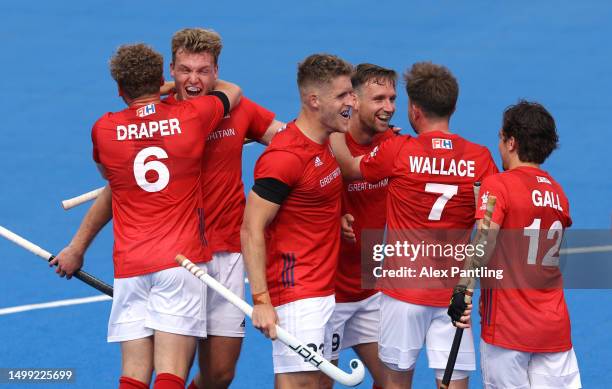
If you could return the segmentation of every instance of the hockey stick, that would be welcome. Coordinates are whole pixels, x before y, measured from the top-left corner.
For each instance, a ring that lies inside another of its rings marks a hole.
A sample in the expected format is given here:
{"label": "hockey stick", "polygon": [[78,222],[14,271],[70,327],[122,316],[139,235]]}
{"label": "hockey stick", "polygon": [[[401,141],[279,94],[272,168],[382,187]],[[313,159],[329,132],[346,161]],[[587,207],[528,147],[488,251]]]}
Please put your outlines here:
{"label": "hockey stick", "polygon": [[[8,240],[42,258],[49,262],[53,260],[55,256],[42,248],[1,226],[0,225],[0,235]],[[73,276],[103,293],[111,297],[113,296],[113,288],[107,284],[86,272],[78,269],[73,275]]]}
{"label": "hockey stick", "polygon": [[[456,328],[454,337],[449,356],[442,381],[438,389],[448,389],[458,354],[464,329],[462,328]],[[481,230],[486,232],[490,227],[491,220],[493,211],[495,207],[496,200],[495,196],[489,196],[486,205],[486,209],[481,227]],[[473,289],[467,289],[465,295],[465,303],[469,305],[472,301]],[[478,206],[478,202],[480,186],[479,182],[474,183],[474,194],[476,201],[476,206]]]}
{"label": "hockey stick", "polygon": [[[363,363],[357,359],[351,360],[350,365],[352,371],[350,374],[343,371],[309,348],[281,327],[276,326],[278,339],[310,363],[332,379],[346,386],[355,386],[359,384],[363,381],[365,372]],[[246,314],[250,319],[252,316],[253,308],[248,304],[206,273],[184,256],[179,254],[176,258],[177,262],[192,273],[209,287],[214,290]]]}
{"label": "hockey stick", "polygon": [[96,189],[78,196],[68,199],[62,201],[62,206],[64,210],[68,210],[79,205],[91,200],[96,199],[105,187],[101,187]]}

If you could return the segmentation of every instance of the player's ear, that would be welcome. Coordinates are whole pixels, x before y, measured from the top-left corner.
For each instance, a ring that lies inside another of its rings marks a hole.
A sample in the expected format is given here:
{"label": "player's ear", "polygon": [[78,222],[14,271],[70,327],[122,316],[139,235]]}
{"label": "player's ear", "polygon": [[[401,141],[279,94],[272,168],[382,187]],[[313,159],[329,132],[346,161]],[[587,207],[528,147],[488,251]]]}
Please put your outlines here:
{"label": "player's ear", "polygon": [[511,136],[504,142],[506,142],[508,149],[511,152],[516,151],[518,148],[518,143],[514,137],[512,136]]}
{"label": "player's ear", "polygon": [[302,101],[311,109],[315,110],[319,108],[320,106],[320,100],[314,89],[310,88],[303,90],[302,95]]}
{"label": "player's ear", "polygon": [[409,118],[414,122],[416,122],[420,117],[422,113],[419,107],[413,103],[411,102],[409,102],[409,110],[408,108]]}
{"label": "player's ear", "polygon": [[164,85],[165,81],[164,77],[162,75],[160,82],[160,87]]}
{"label": "player's ear", "polygon": [[170,64],[170,73],[172,78],[175,78],[174,69],[174,64],[172,61]]}
{"label": "player's ear", "polygon": [[214,79],[217,80],[218,80],[218,64],[215,64],[214,67],[214,71],[213,69],[214,75]]}
{"label": "player's ear", "polygon": [[119,97],[123,97],[124,95],[124,93],[122,89],[119,85],[117,85],[118,91],[118,95]]}
{"label": "player's ear", "polygon": [[359,109],[359,103],[358,92],[354,90],[351,92],[351,96],[353,101],[353,109],[354,111],[358,111]]}

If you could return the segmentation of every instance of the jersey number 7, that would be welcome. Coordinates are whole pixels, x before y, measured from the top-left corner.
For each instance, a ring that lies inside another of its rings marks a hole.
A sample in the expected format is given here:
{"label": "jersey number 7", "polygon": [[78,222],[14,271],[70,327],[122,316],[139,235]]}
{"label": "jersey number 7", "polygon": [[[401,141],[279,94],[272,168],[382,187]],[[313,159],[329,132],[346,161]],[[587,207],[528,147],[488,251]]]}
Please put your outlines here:
{"label": "jersey number 7", "polygon": [[431,193],[436,193],[441,194],[436,200],[429,214],[428,219],[429,220],[439,221],[441,218],[442,212],[446,204],[453,196],[457,194],[458,190],[458,185],[450,185],[435,183],[427,183],[425,186],[425,191]]}

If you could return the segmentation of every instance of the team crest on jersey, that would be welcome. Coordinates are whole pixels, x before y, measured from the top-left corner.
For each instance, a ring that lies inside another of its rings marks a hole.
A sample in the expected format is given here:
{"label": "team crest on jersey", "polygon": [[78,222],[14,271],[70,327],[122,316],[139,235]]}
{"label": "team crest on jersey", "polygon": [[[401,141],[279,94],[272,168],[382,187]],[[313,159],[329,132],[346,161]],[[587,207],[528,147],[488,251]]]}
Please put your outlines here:
{"label": "team crest on jersey", "polygon": [[136,114],[139,117],[145,117],[155,113],[155,104],[152,103],[137,109]]}
{"label": "team crest on jersey", "polygon": [[318,157],[320,156],[316,156],[314,163],[315,167],[319,167],[323,165],[323,164],[322,160]]}
{"label": "team crest on jersey", "polygon": [[374,158],[376,155],[379,149],[379,146],[375,146],[373,150],[370,153],[370,158]]}
{"label": "team crest on jersey", "polygon": [[540,176],[536,176],[538,184],[539,183],[543,183],[552,184],[548,178]]}
{"label": "team crest on jersey", "polygon": [[433,138],[432,141],[432,148],[435,149],[447,149],[451,150],[453,149],[452,140],[448,139],[437,138]]}
{"label": "team crest on jersey", "polygon": [[489,195],[489,191],[488,191],[482,195],[481,198],[481,203],[480,210],[486,210]]}

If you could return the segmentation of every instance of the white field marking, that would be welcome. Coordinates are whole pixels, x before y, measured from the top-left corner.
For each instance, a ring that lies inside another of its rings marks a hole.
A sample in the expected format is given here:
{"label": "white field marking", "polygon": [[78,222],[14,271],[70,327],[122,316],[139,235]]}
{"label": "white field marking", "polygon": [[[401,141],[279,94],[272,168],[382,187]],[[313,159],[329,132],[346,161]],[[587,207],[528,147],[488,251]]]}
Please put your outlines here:
{"label": "white field marking", "polygon": [[[113,299],[111,297],[104,295],[90,297],[55,301],[46,303],[26,305],[4,308],[0,308],[0,316],[15,313],[34,310],[60,307],[111,300]],[[602,246],[593,246],[570,248],[561,249],[559,253],[565,255],[589,253],[606,252],[612,251],[612,245],[606,245]],[[244,281],[248,284],[249,283],[248,278],[245,277]]]}
{"label": "white field marking", "polygon": [[0,308],[0,316],[5,315],[22,312],[34,310],[53,308],[97,302],[111,300],[113,299],[105,294],[96,296],[81,298],[61,300],[44,303],[24,305],[12,307],[4,308]]}
{"label": "white field marking", "polygon": [[559,250],[560,254],[568,255],[571,254],[595,253],[600,252],[607,252],[612,251],[612,245],[603,245],[601,246],[592,246],[582,247],[566,248]]}

